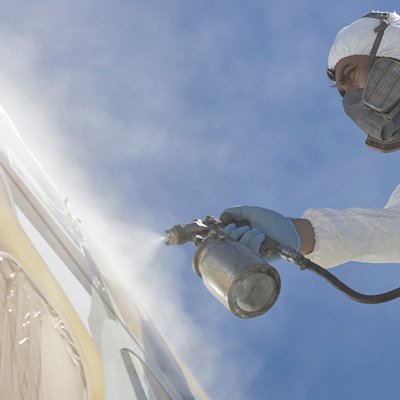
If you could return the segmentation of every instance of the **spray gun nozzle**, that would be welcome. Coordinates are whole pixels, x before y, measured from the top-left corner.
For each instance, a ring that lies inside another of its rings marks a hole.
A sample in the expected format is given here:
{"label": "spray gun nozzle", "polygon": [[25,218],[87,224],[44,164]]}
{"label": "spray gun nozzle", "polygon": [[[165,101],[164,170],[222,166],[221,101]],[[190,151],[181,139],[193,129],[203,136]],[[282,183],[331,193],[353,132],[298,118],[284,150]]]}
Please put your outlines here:
{"label": "spray gun nozzle", "polygon": [[187,236],[185,233],[184,225],[179,224],[174,226],[170,229],[164,230],[167,235],[167,240],[164,244],[168,246],[170,245],[174,245],[183,244],[187,242],[186,237]]}
{"label": "spray gun nozzle", "polygon": [[190,242],[194,240],[200,236],[205,236],[213,229],[217,227],[221,226],[221,222],[217,219],[211,216],[207,216],[204,220],[197,219],[190,223],[184,224],[178,224],[169,229],[165,230],[167,237],[166,245],[179,245],[184,244]]}

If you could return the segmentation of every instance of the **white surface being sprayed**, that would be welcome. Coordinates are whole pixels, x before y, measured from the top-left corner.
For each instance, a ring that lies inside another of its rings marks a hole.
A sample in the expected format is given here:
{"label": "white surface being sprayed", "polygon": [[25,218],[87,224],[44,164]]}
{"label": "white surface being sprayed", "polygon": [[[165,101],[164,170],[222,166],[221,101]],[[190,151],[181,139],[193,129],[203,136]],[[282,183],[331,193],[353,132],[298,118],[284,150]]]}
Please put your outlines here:
{"label": "white surface being sprayed", "polygon": [[73,275],[69,269],[32,224],[22,211],[16,206],[17,217],[19,222],[36,249],[44,260],[55,278],[66,293],[75,310],[80,317],[83,323],[90,333],[88,319],[91,303],[91,297],[80,283],[78,279]]}

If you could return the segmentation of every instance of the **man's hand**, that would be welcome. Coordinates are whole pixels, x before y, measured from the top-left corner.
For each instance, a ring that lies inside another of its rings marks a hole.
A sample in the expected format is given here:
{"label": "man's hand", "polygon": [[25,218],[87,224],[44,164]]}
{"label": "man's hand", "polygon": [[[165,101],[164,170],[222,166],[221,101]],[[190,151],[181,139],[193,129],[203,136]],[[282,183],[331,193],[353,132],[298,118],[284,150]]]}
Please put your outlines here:
{"label": "man's hand", "polygon": [[[229,213],[238,224],[242,221],[246,221],[251,225],[237,227],[235,223],[230,224],[225,228],[225,232],[233,239],[242,243],[249,247],[250,249],[259,254],[260,246],[267,236],[279,243],[283,245],[288,246],[296,250],[300,250],[302,242],[300,234],[296,228],[299,224],[295,222],[304,220],[293,220],[282,215],[272,210],[259,207],[245,206],[239,206],[230,208],[224,210],[224,213]],[[270,256],[266,261],[269,262],[278,259]]]}

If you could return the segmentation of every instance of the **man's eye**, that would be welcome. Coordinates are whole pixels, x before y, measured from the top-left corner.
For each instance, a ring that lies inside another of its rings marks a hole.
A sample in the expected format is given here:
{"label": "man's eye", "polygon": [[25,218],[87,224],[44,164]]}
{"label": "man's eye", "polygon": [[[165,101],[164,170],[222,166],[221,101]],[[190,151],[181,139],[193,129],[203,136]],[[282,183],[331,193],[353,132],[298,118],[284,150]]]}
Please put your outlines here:
{"label": "man's eye", "polygon": [[356,69],[357,71],[357,66],[353,66],[345,71],[345,72],[342,76],[341,82],[339,82],[343,85],[349,85],[353,83],[354,83],[355,79]]}

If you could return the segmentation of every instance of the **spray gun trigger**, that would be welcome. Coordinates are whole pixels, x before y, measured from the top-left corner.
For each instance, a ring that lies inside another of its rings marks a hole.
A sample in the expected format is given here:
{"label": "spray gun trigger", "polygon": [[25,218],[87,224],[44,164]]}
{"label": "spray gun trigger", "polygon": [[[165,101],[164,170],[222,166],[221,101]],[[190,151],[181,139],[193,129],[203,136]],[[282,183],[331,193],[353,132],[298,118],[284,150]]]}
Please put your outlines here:
{"label": "spray gun trigger", "polygon": [[229,213],[225,212],[221,214],[220,219],[221,223],[225,226],[229,225],[229,224],[233,223],[238,227],[244,226],[248,226],[251,227],[251,224],[245,219],[236,219]]}

